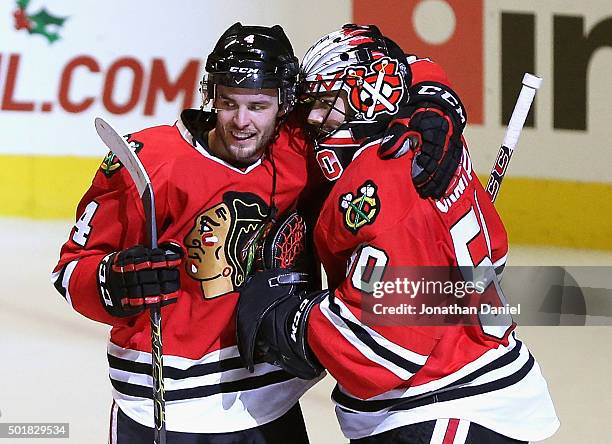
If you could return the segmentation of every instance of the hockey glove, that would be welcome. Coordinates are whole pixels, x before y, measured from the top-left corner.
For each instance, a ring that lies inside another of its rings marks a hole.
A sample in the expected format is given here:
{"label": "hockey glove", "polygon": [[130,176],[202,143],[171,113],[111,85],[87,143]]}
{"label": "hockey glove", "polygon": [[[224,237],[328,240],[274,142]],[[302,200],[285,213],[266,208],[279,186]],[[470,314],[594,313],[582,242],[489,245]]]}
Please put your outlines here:
{"label": "hockey glove", "polygon": [[307,294],[304,289],[308,283],[308,275],[288,269],[277,268],[256,273],[240,291],[237,313],[237,340],[239,352],[245,367],[252,373],[256,361],[263,361],[279,366],[287,372],[302,379],[312,379],[320,375],[323,369],[309,348],[306,337],[307,321],[310,310],[326,296],[328,292],[318,292]]}
{"label": "hockey glove", "polygon": [[294,211],[289,213],[278,221],[272,222],[264,228],[264,231],[257,243],[253,270],[260,271],[275,268],[297,268],[302,269],[304,266],[304,262],[310,260],[305,244],[306,236],[306,225],[304,219],[296,212]]}
{"label": "hockey glove", "polygon": [[172,243],[161,244],[157,249],[152,249],[139,245],[105,256],[98,267],[98,284],[103,306],[112,315],[118,317],[129,317],[144,311],[146,307],[155,304],[166,305],[176,301],[180,286],[179,269],[183,256],[183,252],[180,246]]}
{"label": "hockey glove", "polygon": [[412,165],[412,180],[420,197],[438,199],[444,195],[451,182],[460,163],[463,147],[461,137],[466,121],[466,113],[456,94],[449,88],[437,83],[420,83],[411,89],[411,98],[410,105],[399,111],[395,119],[390,122],[379,149],[380,157],[386,159],[397,158],[405,154],[412,148],[415,152]]}

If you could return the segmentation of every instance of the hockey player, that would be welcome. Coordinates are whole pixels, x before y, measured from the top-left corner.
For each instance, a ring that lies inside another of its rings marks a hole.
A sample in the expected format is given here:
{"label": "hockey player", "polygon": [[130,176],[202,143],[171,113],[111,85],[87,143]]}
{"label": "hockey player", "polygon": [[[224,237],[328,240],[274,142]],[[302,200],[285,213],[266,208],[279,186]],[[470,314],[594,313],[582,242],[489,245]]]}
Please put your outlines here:
{"label": "hockey player", "polygon": [[276,215],[293,208],[307,181],[306,144],[298,126],[285,119],[294,102],[299,63],[282,28],[234,25],[223,34],[205,63],[208,75],[203,82],[204,101],[213,101],[214,113],[185,109],[176,124],[153,127],[129,135],[127,139],[151,177],[156,198],[160,248],[153,250],[145,248],[145,219],[132,179],[111,152],[105,159],[77,208],[77,220],[53,274],[54,285],[75,310],[87,317],[112,326],[107,350],[113,394],[110,437],[112,443],[151,443],[153,434],[150,325],[147,304],[162,302],[167,443],[304,443],[309,442],[297,400],[315,381],[303,381],[267,363],[256,364],[254,375],[242,368],[236,345],[234,316],[239,287],[249,271],[246,256],[260,227]]}
{"label": "hockey player", "polygon": [[[107,353],[114,399],[111,421],[111,442],[151,442],[153,421],[150,330],[146,304],[162,302],[166,420],[168,442],[251,442],[256,443],[307,442],[306,432],[296,399],[314,382],[301,380],[266,363],[257,364],[253,375],[241,368],[236,346],[234,316],[238,288],[249,273],[248,255],[260,228],[274,217],[294,207],[312,173],[308,173],[307,144],[296,121],[287,117],[294,103],[298,63],[282,28],[233,25],[221,37],[205,63],[208,75],[202,85],[205,102],[213,101],[213,114],[197,110],[184,110],[175,125],[150,128],[127,136],[129,143],[138,154],[150,176],[156,197],[160,248],[153,251],[140,245],[145,241],[145,220],[132,180],[112,153],[105,158],[89,189],[77,207],[77,220],[52,276],[55,286],[76,311],[92,319],[112,326]],[[453,174],[427,176],[423,193],[436,193],[442,182],[450,180]]]}
{"label": "hockey player", "polygon": [[[238,345],[247,369],[263,358],[303,378],[314,378],[325,367],[339,383],[332,394],[343,433],[354,443],[515,443],[545,439],[556,431],[558,422],[545,381],[538,365],[524,343],[517,338],[511,318],[501,316],[496,324],[424,325],[409,320],[399,325],[369,323],[363,319],[372,319],[363,307],[374,281],[382,282],[398,275],[398,267],[437,266],[475,271],[503,267],[507,253],[507,239],[503,224],[475,174],[461,134],[466,114],[443,72],[427,59],[406,58],[400,49],[373,26],[348,25],[324,37],[309,49],[302,62],[303,86],[310,106],[307,119],[315,134],[317,159],[336,180],[321,210],[314,232],[316,249],[327,273],[330,290],[309,293],[302,288],[307,278],[301,273],[273,268],[257,274],[242,288],[238,308]],[[443,199],[419,199],[420,179],[437,174],[432,165],[449,155],[457,144],[462,147],[461,164]],[[484,293],[490,298],[502,298],[494,272]],[[380,161],[379,152],[392,157],[406,154],[392,162]],[[411,168],[415,186],[404,175]],[[408,142],[415,145],[415,150],[407,150]]]}

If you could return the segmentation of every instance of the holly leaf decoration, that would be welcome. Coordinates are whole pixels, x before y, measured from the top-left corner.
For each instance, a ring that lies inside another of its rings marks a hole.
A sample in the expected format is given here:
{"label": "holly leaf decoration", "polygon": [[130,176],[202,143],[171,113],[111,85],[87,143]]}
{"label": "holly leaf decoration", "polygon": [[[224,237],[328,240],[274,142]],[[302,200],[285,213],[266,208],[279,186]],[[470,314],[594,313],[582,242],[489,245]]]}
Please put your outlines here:
{"label": "holly leaf decoration", "polygon": [[[31,28],[29,30],[29,34],[39,34],[47,38],[50,44],[59,39],[59,33],[56,31],[51,31],[49,28],[53,25],[60,27],[62,26],[67,17],[63,17],[55,16],[47,12],[46,8],[43,8],[35,14],[33,14],[28,16],[32,24]],[[30,0],[22,0],[28,2]]]}

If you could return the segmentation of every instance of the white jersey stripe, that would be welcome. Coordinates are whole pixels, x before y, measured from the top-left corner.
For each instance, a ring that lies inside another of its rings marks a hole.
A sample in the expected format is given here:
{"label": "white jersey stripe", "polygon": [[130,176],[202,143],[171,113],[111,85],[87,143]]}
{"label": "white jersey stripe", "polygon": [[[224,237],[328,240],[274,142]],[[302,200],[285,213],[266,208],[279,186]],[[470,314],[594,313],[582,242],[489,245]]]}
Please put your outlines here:
{"label": "white jersey stripe", "polygon": [[[242,430],[258,426],[276,419],[288,411],[305,391],[319,380],[305,381],[282,372],[281,368],[265,363],[256,364],[254,374],[243,368],[238,356],[237,347],[233,346],[210,353],[199,359],[191,359],[168,355],[164,355],[167,430],[197,433],[218,433]],[[152,384],[150,373],[151,353],[123,348],[108,342],[109,371],[115,401],[123,413],[133,420],[148,427],[153,427],[153,405],[150,396]],[[283,396],[280,400],[275,394],[283,392]],[[207,420],[201,420],[203,414]],[[268,401],[275,398],[275,402]]]}
{"label": "white jersey stripe", "polygon": [[109,444],[117,444],[117,421],[118,409],[118,405],[113,401],[111,409],[110,427],[109,436]]}
{"label": "white jersey stripe", "polygon": [[72,306],[72,302],[69,288],[71,276],[76,267],[78,261],[72,261],[66,265],[65,270],[64,276],[62,282],[62,286],[65,288],[66,292],[65,296],[68,303]]}
{"label": "white jersey stripe", "polygon": [[[419,386],[414,386],[404,389],[391,390],[375,397],[370,400],[381,400],[415,396],[438,390],[453,383],[501,357],[515,348],[517,344],[513,334],[509,335],[509,345],[506,347],[500,345],[497,349],[491,349],[475,360],[471,362],[455,372],[449,375]],[[502,373],[485,374],[473,382],[476,383],[482,383],[494,380],[499,375],[505,375],[513,373],[521,367],[528,358],[529,354],[527,349],[524,346],[520,351],[519,358],[498,370]]]}
{"label": "white jersey stripe", "polygon": [[449,419],[444,418],[436,420],[434,428],[430,442],[430,444],[442,444],[449,424]]}
{"label": "white jersey stripe", "polygon": [[[219,362],[221,360],[239,357],[237,346],[232,346],[211,352],[198,359],[192,359],[171,355],[164,355],[164,366],[174,367],[178,369],[187,369],[196,365]],[[122,359],[135,362],[151,364],[151,353],[143,351],[135,350],[121,347],[109,341],[107,351],[109,355]]]}
{"label": "white jersey stripe", "polygon": [[[406,425],[445,418],[456,418],[475,423],[501,434],[522,441],[536,441],[544,439],[552,435],[559,425],[545,382],[542,377],[539,367],[527,349],[519,340],[517,346],[510,352],[512,356],[500,362],[500,367],[493,365],[489,371],[473,379],[470,383],[448,392],[440,390],[437,396],[428,398],[433,402],[420,402],[420,397],[414,404],[407,403],[400,409],[384,411],[383,406],[393,406],[389,392],[375,398],[386,398],[387,403],[377,404],[375,399],[361,400],[351,397],[339,386],[341,394],[333,398],[337,402],[336,413],[343,433],[350,439],[358,439]],[[503,403],[514,408],[498,410],[490,407]],[[459,440],[464,434],[463,425],[457,432]],[[401,390],[393,390],[397,394],[401,394]],[[369,404],[374,407],[368,410]],[[353,407],[347,408],[345,403]]]}
{"label": "white jersey stripe", "polygon": [[496,267],[496,268],[506,264],[508,256],[508,253],[501,258],[494,262],[494,267]]}
{"label": "white jersey stripe", "polygon": [[360,352],[364,356],[368,359],[386,368],[400,378],[406,380],[413,376],[413,373],[378,355],[369,347],[359,339],[347,325],[345,319],[360,326],[378,345],[408,361],[420,366],[424,365],[427,357],[406,349],[390,341],[375,331],[360,322],[350,311],[343,302],[338,299],[334,299],[334,303],[340,307],[340,316],[336,315],[330,308],[330,297],[328,296],[321,302],[320,307],[322,313],[344,338]]}
{"label": "white jersey stripe", "polygon": [[[71,295],[70,297],[69,288],[70,278],[78,262],[78,259],[67,264],[60,270],[51,274],[50,278],[51,282],[57,289],[72,307]],[[63,279],[58,287],[58,280],[61,278]]]}
{"label": "white jersey stripe", "polygon": [[453,443],[454,444],[465,444],[470,426],[471,422],[467,420],[460,420],[457,429]]}
{"label": "white jersey stripe", "polygon": [[401,346],[390,341],[380,334],[366,325],[361,323],[341,300],[335,297],[334,301],[341,309],[341,316],[350,321],[361,326],[377,343],[399,356],[420,366],[424,365],[428,357],[427,355],[423,355],[402,347]]}
{"label": "white jersey stripe", "polygon": [[[263,363],[255,365],[254,373],[251,373],[247,370],[243,368],[213,373],[195,377],[190,377],[183,379],[172,379],[164,376],[165,391],[171,391],[218,384],[233,381],[239,381],[247,378],[251,378],[264,375],[271,372],[280,370],[279,368],[270,364]],[[109,372],[111,379],[131,384],[146,386],[152,386],[152,375],[136,373],[117,369],[110,367]]]}
{"label": "white jersey stripe", "polygon": [[51,274],[50,279],[51,283],[54,284],[55,284],[61,274],[61,270],[62,272],[61,268],[60,271],[54,272]]}
{"label": "white jersey stripe", "polygon": [[489,258],[491,258],[492,253],[490,237],[487,225],[478,200],[477,194],[478,193],[474,192],[474,200],[477,207],[481,226],[482,226],[482,231],[485,237],[486,244],[487,246],[487,250]]}

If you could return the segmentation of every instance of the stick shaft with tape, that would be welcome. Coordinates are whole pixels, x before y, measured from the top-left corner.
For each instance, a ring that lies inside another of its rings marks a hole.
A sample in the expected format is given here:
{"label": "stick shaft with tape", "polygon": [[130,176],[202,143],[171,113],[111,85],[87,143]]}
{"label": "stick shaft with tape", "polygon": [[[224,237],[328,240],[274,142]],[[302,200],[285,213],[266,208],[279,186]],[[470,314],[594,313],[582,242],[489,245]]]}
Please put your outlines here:
{"label": "stick shaft with tape", "polygon": [[[98,134],[105,144],[119,159],[134,181],[144,209],[146,222],[146,234],[148,246],[153,250],[158,246],[154,195],[152,185],[149,177],[137,154],[131,150],[125,139],[118,134],[107,122],[100,118],[95,118],[95,127]],[[163,368],[162,326],[161,321],[161,308],[159,304],[150,305],[150,316],[152,351],[152,367],[154,422],[154,444],[166,444],[165,411]]]}
{"label": "stick shaft with tape", "polygon": [[542,81],[540,77],[525,72],[522,82],[522,87],[513,111],[501,146],[486,187],[486,191],[494,203],[498,193],[504,176],[505,176],[510,159],[514,151],[533,101],[536,93],[540,86]]}

